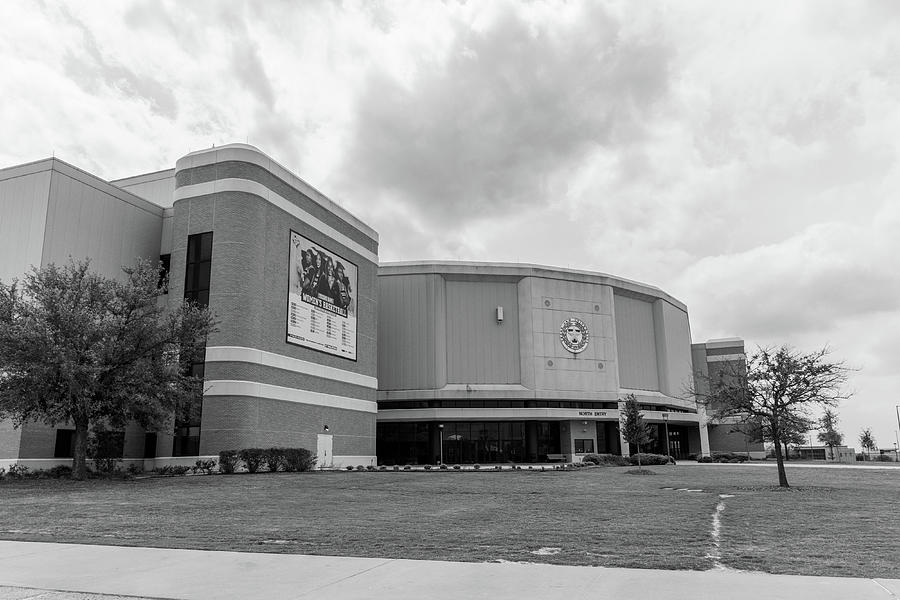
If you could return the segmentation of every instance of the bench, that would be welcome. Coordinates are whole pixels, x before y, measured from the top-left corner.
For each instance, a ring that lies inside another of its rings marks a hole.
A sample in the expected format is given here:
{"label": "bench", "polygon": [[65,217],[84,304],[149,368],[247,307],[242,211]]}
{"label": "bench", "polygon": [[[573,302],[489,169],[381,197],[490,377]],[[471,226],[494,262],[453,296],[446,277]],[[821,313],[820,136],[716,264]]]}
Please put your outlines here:
{"label": "bench", "polygon": [[568,455],[564,454],[548,454],[546,459],[550,462],[568,462]]}

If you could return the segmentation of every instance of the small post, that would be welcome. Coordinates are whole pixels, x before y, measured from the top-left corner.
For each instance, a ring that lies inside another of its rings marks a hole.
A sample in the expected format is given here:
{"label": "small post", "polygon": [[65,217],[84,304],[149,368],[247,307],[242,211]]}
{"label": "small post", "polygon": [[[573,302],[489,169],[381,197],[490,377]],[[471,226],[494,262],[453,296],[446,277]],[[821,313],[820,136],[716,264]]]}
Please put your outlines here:
{"label": "small post", "polygon": [[439,466],[444,464],[443,463],[443,431],[444,427],[443,423],[438,425],[440,436],[440,461]]}

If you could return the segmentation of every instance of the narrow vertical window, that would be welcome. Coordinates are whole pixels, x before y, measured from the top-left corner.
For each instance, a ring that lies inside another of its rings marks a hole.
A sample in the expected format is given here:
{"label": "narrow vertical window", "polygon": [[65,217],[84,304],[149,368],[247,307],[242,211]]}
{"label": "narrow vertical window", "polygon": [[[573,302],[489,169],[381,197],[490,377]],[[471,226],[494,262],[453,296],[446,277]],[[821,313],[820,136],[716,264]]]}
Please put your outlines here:
{"label": "narrow vertical window", "polygon": [[[203,306],[209,306],[213,233],[207,232],[188,236],[184,293],[184,298]],[[202,395],[179,407],[176,411],[172,456],[195,456],[199,454],[202,412]],[[191,373],[196,376],[203,377],[205,365],[205,355],[191,366]]]}

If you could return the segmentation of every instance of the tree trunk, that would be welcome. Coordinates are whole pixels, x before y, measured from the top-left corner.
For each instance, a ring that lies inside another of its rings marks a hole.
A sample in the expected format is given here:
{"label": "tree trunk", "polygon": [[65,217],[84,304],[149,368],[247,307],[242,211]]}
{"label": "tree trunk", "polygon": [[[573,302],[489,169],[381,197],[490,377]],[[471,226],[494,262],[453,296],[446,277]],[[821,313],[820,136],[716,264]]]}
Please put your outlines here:
{"label": "tree trunk", "polygon": [[638,462],[639,472],[642,472],[641,458],[640,455],[640,445],[636,443],[637,449],[637,454]]}
{"label": "tree trunk", "polygon": [[780,487],[790,487],[787,480],[781,448],[781,443],[776,433],[774,436],[774,442],[778,473]]}
{"label": "tree trunk", "polygon": [[789,461],[789,454],[788,443],[784,441],[784,459],[785,461]]}
{"label": "tree trunk", "polygon": [[72,478],[78,480],[82,480],[86,478],[86,460],[88,429],[88,421],[75,421],[75,434]]}

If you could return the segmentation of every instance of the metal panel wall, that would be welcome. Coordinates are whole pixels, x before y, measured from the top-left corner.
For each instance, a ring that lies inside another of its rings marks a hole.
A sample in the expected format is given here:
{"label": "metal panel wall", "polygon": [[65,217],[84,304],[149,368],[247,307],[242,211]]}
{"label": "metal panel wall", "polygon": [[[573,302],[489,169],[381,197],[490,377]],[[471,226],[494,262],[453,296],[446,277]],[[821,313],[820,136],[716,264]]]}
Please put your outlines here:
{"label": "metal panel wall", "polygon": [[159,178],[151,178],[152,176],[139,177],[111,182],[115,185],[162,207],[172,207],[174,199],[175,185],[175,171],[174,169],[157,174]]}
{"label": "metal panel wall", "polygon": [[653,304],[643,300],[615,293],[614,298],[617,348],[620,386],[624,388],[659,391],[659,383],[653,315]]}
{"label": "metal panel wall", "polygon": [[659,299],[654,302],[654,318],[659,374],[660,391],[670,396],[681,397],[692,387],[692,364],[690,330],[687,313],[663,300]]}
{"label": "metal panel wall", "polygon": [[383,276],[378,278],[379,289],[378,304],[378,376],[379,390],[430,389],[442,386],[445,382],[438,382],[436,363],[436,348],[438,344],[444,345],[446,340],[438,321],[443,321],[442,299],[443,295],[443,280],[438,274]]}
{"label": "metal panel wall", "polygon": [[[446,281],[447,329],[447,370],[449,383],[516,384],[521,382],[518,319],[518,285],[512,282],[480,281],[451,281]],[[504,321],[498,324],[495,311],[499,305],[504,308]]]}
{"label": "metal panel wall", "polygon": [[55,169],[51,181],[42,264],[65,263],[71,257],[75,259],[91,258],[93,269],[107,276],[117,277],[122,275],[121,266],[132,265],[139,256],[156,261],[159,256],[162,222],[162,209],[151,210],[124,200]]}
{"label": "metal panel wall", "polygon": [[29,173],[0,180],[0,280],[7,283],[14,277],[19,278],[33,266],[40,267],[46,219],[51,176],[49,168],[38,172]]}

